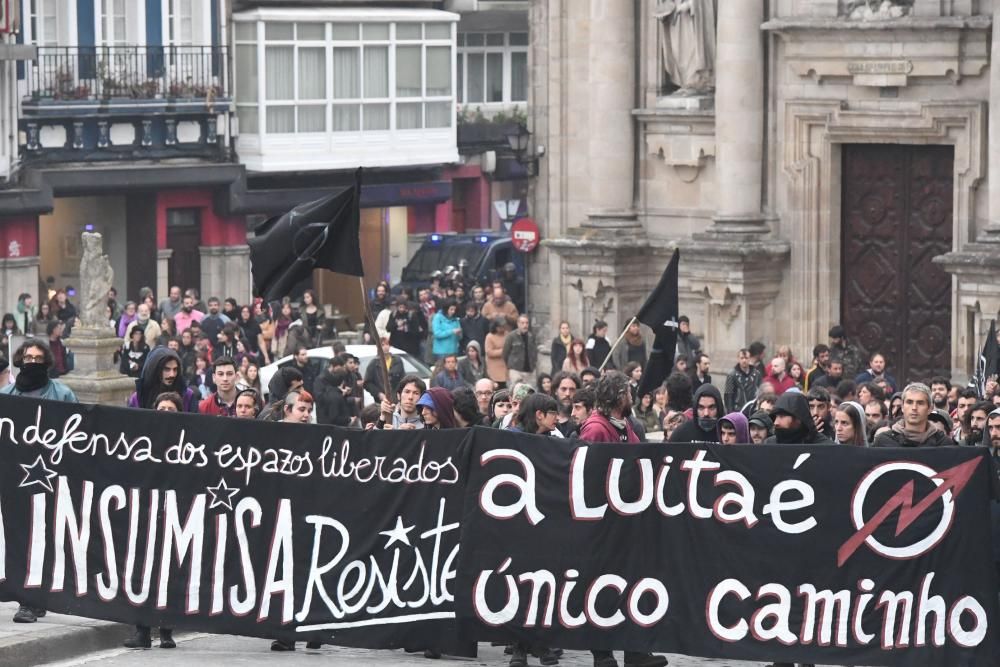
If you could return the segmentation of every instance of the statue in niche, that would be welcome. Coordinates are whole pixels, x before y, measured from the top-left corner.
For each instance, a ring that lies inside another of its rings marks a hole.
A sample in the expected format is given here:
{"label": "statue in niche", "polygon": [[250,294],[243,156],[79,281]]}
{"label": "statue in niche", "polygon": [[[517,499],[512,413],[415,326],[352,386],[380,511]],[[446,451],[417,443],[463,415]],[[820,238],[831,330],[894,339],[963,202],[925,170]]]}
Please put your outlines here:
{"label": "statue in niche", "polygon": [[913,0],[851,0],[846,7],[846,15],[851,20],[867,21],[895,19],[909,15],[913,5]]}
{"label": "statue in niche", "polygon": [[659,41],[665,73],[672,85],[677,88],[671,95],[688,96],[711,93],[715,86],[716,36],[716,10],[717,0],[658,0],[654,12],[658,22]]}

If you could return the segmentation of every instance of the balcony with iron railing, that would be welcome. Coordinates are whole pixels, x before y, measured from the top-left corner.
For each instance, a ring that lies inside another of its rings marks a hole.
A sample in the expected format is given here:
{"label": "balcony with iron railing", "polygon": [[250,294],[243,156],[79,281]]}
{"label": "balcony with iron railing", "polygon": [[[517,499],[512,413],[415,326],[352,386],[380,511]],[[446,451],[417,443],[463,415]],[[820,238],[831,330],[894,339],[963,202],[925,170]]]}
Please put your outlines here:
{"label": "balcony with iron railing", "polygon": [[25,63],[24,79],[20,82],[21,104],[22,159],[29,161],[109,160],[187,156],[218,159],[225,150],[228,119],[231,104],[226,47],[220,46],[120,46],[39,47],[37,60]]}

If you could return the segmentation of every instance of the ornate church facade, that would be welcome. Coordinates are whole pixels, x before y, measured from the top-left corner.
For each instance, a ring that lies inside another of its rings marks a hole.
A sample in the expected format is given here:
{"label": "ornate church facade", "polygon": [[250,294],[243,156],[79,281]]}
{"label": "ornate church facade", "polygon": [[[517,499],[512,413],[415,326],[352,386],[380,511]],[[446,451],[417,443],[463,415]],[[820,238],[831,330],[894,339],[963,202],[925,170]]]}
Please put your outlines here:
{"label": "ornate church facade", "polygon": [[586,333],[598,317],[618,330],[632,317],[676,247],[681,249],[681,306],[721,370],[752,340],[791,345],[798,357],[808,359],[812,344],[826,341],[829,327],[838,322],[867,350],[885,352],[898,377],[917,379],[941,372],[967,376],[991,320],[1000,310],[1000,184],[990,191],[990,174],[1000,174],[1000,120],[1000,68],[990,68],[1000,42],[991,0],[542,0],[532,5],[532,132],[544,154],[533,190],[533,212],[547,239],[532,268],[533,300],[553,327],[562,319]]}

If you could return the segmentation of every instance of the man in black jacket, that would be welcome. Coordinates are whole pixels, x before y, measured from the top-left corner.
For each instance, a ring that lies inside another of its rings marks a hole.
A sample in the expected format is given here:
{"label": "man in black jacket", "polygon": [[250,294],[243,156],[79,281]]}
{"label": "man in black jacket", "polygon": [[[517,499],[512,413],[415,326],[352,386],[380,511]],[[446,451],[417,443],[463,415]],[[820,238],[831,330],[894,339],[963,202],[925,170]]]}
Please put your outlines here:
{"label": "man in black jacket", "polygon": [[395,397],[394,391],[406,373],[401,359],[397,356],[391,354],[391,347],[388,337],[381,337],[381,344],[385,357],[389,360],[388,373],[390,386],[388,388],[383,386],[382,374],[379,368],[380,361],[377,357],[371,360],[367,366],[364,379],[364,388],[373,398],[376,403],[380,403],[387,398],[391,403]]}
{"label": "man in black jacket", "polygon": [[948,446],[955,445],[950,435],[941,430],[930,422],[929,415],[932,408],[932,397],[930,388],[926,384],[914,382],[906,386],[902,393],[903,403],[902,409],[903,419],[893,424],[890,430],[878,434],[872,445],[876,447],[917,447]]}
{"label": "man in black jacket", "polygon": [[316,422],[322,424],[329,424],[339,426],[348,426],[354,421],[346,397],[351,391],[351,386],[348,372],[344,369],[339,369],[333,372],[326,371],[316,382],[316,391],[314,395],[316,407]]}
{"label": "man in black jacket", "polygon": [[[672,433],[669,442],[719,442],[716,426],[719,418],[725,414],[721,394],[717,388],[710,384],[705,384],[698,388],[693,397],[695,415],[693,419],[682,424]],[[808,416],[808,406],[805,412]]]}
{"label": "man in black jacket", "polygon": [[835,444],[832,440],[818,430],[811,414],[807,398],[799,392],[785,392],[778,399],[771,413],[774,425],[774,435],[766,439],[763,444]]}

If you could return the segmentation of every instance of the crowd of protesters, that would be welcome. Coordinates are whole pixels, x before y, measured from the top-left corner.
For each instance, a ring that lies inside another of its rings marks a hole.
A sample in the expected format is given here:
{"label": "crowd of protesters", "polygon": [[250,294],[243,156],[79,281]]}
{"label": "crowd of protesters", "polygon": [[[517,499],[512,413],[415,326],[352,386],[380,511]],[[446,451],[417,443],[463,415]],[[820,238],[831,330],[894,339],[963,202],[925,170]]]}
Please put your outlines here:
{"label": "crowd of protesters", "polygon": [[[713,381],[711,361],[685,316],[680,317],[673,372],[651,394],[637,395],[649,355],[639,324],[630,324],[613,350],[606,321],[596,320],[586,337],[562,321],[545,360],[528,316],[514,305],[503,280],[467,288],[459,281],[439,274],[427,289],[392,296],[387,283],[378,284],[370,303],[376,327],[363,331],[364,340],[382,345],[386,373],[374,359],[365,370],[340,341],[324,339],[325,314],[310,290],[298,302],[238,304],[233,298],[201,300],[197,290],[174,288],[158,304],[149,288],[141,290],[138,301],[120,305],[113,290],[108,296],[108,326],[125,340],[119,354],[120,371],[136,380],[129,407],[382,430],[450,429],[478,426],[594,442],[640,442],[657,433],[668,442],[711,442],[729,445],[772,443],[892,446],[982,445],[1000,453],[1000,389],[992,376],[978,389],[953,386],[944,375],[898,383],[884,353],[863,354],[839,325],[829,329],[829,342],[815,345],[809,363],[801,363],[786,345],[769,357],[765,344],[755,341],[739,351],[735,365],[722,382]],[[0,326],[5,341],[16,335],[29,334],[11,360],[21,370],[14,385],[0,375],[1,392],[75,401],[71,391],[55,379],[72,368],[72,354],[61,341],[78,321],[66,290],[36,308],[30,295],[20,295],[15,313],[5,315]],[[430,380],[407,374],[396,349],[434,364]],[[289,354],[293,360],[273,373],[264,401],[259,368]],[[653,654],[625,654],[627,667],[661,667],[667,660]],[[330,343],[333,355],[320,372],[309,362],[308,349]],[[125,646],[150,647],[151,629],[140,625]],[[528,646],[509,646],[511,667],[526,667]],[[595,667],[615,667],[615,658],[609,652],[594,652]],[[22,606],[14,620],[31,622],[45,611]],[[535,649],[545,665],[558,664],[558,651]],[[160,646],[174,647],[170,628],[160,628]],[[294,650],[294,644],[275,640],[272,650]],[[428,647],[426,657],[439,657],[437,650]]]}

